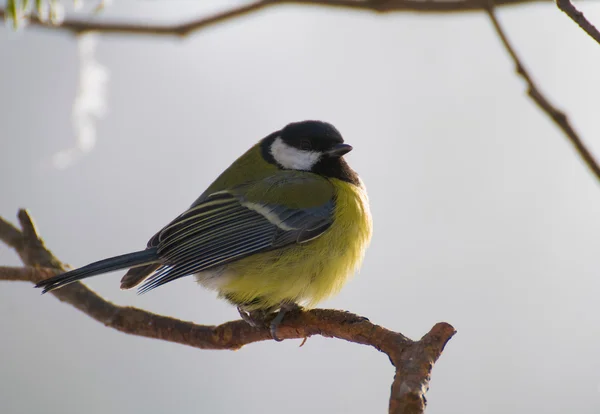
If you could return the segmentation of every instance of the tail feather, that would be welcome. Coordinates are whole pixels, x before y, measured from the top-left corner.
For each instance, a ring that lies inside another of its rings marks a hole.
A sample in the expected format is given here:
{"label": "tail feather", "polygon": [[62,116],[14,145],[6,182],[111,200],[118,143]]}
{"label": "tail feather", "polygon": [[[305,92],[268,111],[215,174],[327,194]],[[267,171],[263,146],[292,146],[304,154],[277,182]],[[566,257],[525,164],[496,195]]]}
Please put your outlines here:
{"label": "tail feather", "polygon": [[154,263],[146,265],[129,269],[127,273],[123,277],[121,280],[121,289],[129,289],[135,287],[143,281],[156,270],[161,267],[162,263]]}
{"label": "tail feather", "polygon": [[57,289],[66,285],[86,278],[113,271],[128,268],[146,265],[159,262],[159,258],[155,248],[149,248],[149,249],[118,256],[98,261],[85,266],[50,278],[42,281],[35,285],[36,288],[43,288],[43,293]]}

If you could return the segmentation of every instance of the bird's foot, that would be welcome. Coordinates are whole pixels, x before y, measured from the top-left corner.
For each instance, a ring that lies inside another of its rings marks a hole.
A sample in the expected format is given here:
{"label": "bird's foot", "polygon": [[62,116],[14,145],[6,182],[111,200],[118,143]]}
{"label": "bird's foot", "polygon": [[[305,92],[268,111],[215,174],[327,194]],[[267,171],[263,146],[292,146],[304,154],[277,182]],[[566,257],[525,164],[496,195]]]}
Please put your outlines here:
{"label": "bird's foot", "polygon": [[278,337],[277,332],[278,327],[284,319],[285,315],[292,312],[301,311],[302,309],[298,304],[285,302],[281,304],[278,311],[274,312],[271,310],[263,310],[245,311],[242,307],[238,307],[237,309],[242,319],[251,326],[257,328],[268,326],[272,337],[276,341],[280,342],[282,339]]}
{"label": "bird's foot", "polygon": [[273,339],[278,342],[282,342],[280,341],[284,340],[278,337],[277,332],[278,327],[283,320],[285,315],[292,312],[298,312],[302,310],[300,306],[294,303],[282,303],[279,310],[275,316],[271,321],[269,325],[270,332]]}
{"label": "bird's foot", "polygon": [[237,307],[237,309],[241,318],[247,323],[251,326],[255,328],[259,328],[264,325],[265,321],[264,320],[264,316],[262,317],[254,312],[247,312],[243,309],[241,307]]}

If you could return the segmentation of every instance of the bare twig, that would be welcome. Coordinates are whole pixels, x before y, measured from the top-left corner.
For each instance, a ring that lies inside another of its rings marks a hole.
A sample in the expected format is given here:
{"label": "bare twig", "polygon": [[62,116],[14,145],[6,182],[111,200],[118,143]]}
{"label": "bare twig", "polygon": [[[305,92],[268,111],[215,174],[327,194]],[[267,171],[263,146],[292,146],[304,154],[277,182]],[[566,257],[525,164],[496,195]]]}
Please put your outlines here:
{"label": "bare twig", "polygon": [[561,10],[566,14],[576,23],[591,37],[600,44],[600,31],[590,22],[586,18],[581,11],[580,11],[574,6],[570,0],[556,0],[557,6]]}
{"label": "bare twig", "polygon": [[[315,335],[341,339],[360,344],[369,345],[386,354],[396,369],[390,400],[389,412],[395,414],[423,413],[426,405],[425,393],[428,388],[431,370],[449,340],[455,333],[454,327],[446,323],[438,323],[420,341],[412,341],[400,333],[388,330],[352,313],[335,310],[316,309],[288,314],[278,329],[278,336],[283,339],[306,338]],[[272,339],[268,328],[255,328],[241,320],[228,322],[218,326],[199,325],[155,314],[136,308],[119,306],[105,300],[81,283],[77,282],[52,292],[58,299],[71,305],[108,327],[130,334],[173,342],[202,349],[234,350],[255,342]],[[0,280],[38,282],[64,270],[62,263],[44,246],[27,211],[21,209],[19,216],[23,231],[19,230],[0,217],[0,239],[16,250],[27,267],[0,267]]]}
{"label": "bare twig", "polygon": [[23,248],[23,237],[21,231],[14,226],[10,223],[4,220],[0,219],[0,240],[7,245],[17,251],[22,250]]}
{"label": "bare twig", "polygon": [[526,81],[528,88],[527,93],[531,98],[555,123],[565,134],[587,166],[600,182],[600,167],[594,157],[585,145],[570,123],[566,115],[561,111],[549,102],[547,98],[542,94],[528,72],[525,68],[509,41],[495,14],[495,6],[493,0],[486,1],[486,11],[495,29],[505,48],[511,57],[515,65],[516,72]]}
{"label": "bare twig", "polygon": [[[28,22],[30,26],[47,28],[68,31],[75,34],[80,34],[88,32],[97,32],[117,34],[156,35],[166,35],[183,37],[216,24],[235,19],[272,6],[287,5],[300,5],[329,7],[371,11],[380,13],[395,12],[446,13],[477,11],[482,9],[481,0],[260,0],[224,11],[208,17],[202,17],[183,23],[171,25],[155,25],[135,23],[100,22],[88,20],[66,19],[61,25],[55,26],[32,15]],[[548,2],[552,0],[497,0],[497,6],[512,5],[539,2]],[[0,8],[0,19],[4,18],[6,11]]]}

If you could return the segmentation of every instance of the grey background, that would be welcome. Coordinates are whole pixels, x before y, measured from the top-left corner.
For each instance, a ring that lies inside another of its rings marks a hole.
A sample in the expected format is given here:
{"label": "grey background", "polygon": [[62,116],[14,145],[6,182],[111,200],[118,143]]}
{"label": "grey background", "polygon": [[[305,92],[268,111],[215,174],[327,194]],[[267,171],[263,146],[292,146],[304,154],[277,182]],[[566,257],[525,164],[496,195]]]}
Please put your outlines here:
{"label": "grey background", "polygon": [[[368,186],[375,223],[374,239],[360,274],[337,296],[320,306],[348,309],[417,339],[442,319],[459,329],[433,371],[428,413],[600,413],[599,215],[600,189],[560,132],[524,95],[524,88],[483,13],[440,16],[409,14],[382,15],[311,7],[278,7],[207,30],[185,39],[111,36],[101,37],[96,56],[110,72],[107,116],[97,123],[97,147],[66,170],[51,167],[52,156],[75,142],[70,116],[78,83],[77,42],[64,32],[33,30],[15,33],[0,29],[0,215],[13,220],[18,207],[29,207],[49,247],[62,259],[76,266],[143,247],[152,233],[188,206],[219,172],[257,140],[289,122],[311,117],[334,123],[355,148],[348,158]],[[312,338],[300,349],[296,340],[255,344],[236,352],[202,351],[155,340],[132,337],[108,329],[50,296],[41,296],[27,283],[0,284],[0,413],[143,413],[313,412],[385,413],[393,371],[386,357],[369,348],[336,340]],[[591,148],[600,153],[597,97],[600,89],[600,48],[551,4],[503,9],[500,14],[512,40],[545,92],[567,112]],[[200,323],[213,324],[237,318],[236,310],[185,278],[143,296],[117,289],[121,272],[90,280],[88,285],[109,300]],[[196,15],[201,8],[193,2],[128,2],[113,5],[104,16],[159,21],[174,21]],[[0,264],[19,265],[16,254],[0,245]],[[587,17],[600,23],[600,7],[586,3]]]}

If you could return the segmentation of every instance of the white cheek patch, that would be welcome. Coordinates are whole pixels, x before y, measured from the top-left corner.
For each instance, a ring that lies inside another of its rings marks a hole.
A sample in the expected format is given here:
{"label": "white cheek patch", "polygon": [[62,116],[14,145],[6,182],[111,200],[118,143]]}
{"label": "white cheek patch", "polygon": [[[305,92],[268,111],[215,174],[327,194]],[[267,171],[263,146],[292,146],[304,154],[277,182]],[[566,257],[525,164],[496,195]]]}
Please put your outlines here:
{"label": "white cheek patch", "polygon": [[277,163],[286,169],[300,170],[309,171],[318,162],[321,157],[321,153],[313,151],[309,151],[301,150],[286,144],[282,139],[278,137],[273,142],[270,149],[271,154]]}

